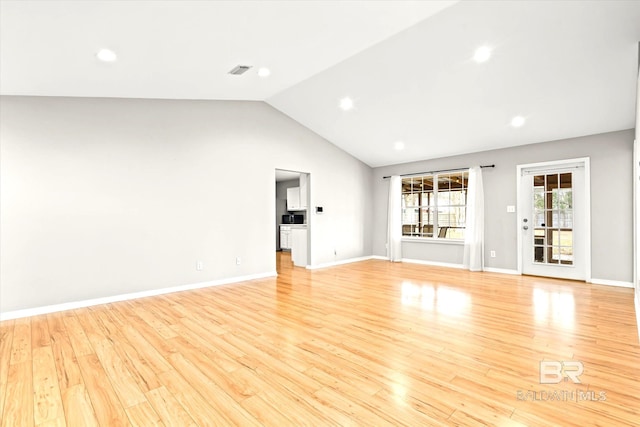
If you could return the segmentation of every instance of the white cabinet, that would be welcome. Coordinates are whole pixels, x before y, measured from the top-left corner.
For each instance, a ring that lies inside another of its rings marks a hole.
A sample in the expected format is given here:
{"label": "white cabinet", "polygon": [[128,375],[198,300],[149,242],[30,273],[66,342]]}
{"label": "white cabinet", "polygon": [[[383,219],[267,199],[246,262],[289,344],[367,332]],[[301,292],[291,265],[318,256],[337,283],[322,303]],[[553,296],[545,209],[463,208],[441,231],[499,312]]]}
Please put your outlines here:
{"label": "white cabinet", "polygon": [[280,226],[280,249],[291,249],[291,227],[289,226]]}
{"label": "white cabinet", "polygon": [[306,210],[308,203],[308,180],[306,174],[301,174],[299,180],[299,187],[292,187],[287,189],[287,211]]}
{"label": "white cabinet", "polygon": [[287,211],[299,210],[301,205],[300,202],[300,187],[292,187],[287,189]]}
{"label": "white cabinet", "polygon": [[291,255],[294,266],[305,267],[307,266],[307,231],[306,227],[304,228],[292,228],[291,233]]}

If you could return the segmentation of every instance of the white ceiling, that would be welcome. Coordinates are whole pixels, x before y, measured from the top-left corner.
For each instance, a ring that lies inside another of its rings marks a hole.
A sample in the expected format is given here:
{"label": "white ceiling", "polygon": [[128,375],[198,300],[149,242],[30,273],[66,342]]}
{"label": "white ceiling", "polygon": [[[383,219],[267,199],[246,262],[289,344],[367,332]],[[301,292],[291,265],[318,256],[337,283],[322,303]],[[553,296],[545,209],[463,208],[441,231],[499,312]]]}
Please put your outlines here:
{"label": "white ceiling", "polygon": [[[162,1],[4,1],[0,1],[0,81],[2,94],[183,99],[263,100],[361,51],[418,22],[453,2],[337,1]],[[107,64],[96,61],[95,53],[102,48],[114,50],[118,56],[117,63]],[[229,75],[228,71],[240,64],[255,67],[241,77]],[[256,75],[258,67],[268,67],[273,74],[263,80]]]}
{"label": "white ceiling", "polygon": [[276,170],[275,172],[276,182],[280,182],[292,180],[301,178],[300,177],[300,172],[296,172],[277,169]]}
{"label": "white ceiling", "polygon": [[[635,87],[640,36],[640,1],[462,1],[83,1],[4,1],[0,2],[0,94],[19,95],[146,98],[264,100],[373,167],[384,165],[631,128],[635,125]],[[471,58],[476,47],[486,44],[493,49],[490,61],[477,65]],[[94,54],[105,46],[119,54],[117,63],[99,63]],[[238,63],[255,66],[243,76],[231,76],[226,73]],[[355,109],[345,112],[338,108],[339,100],[345,96],[355,99]],[[508,125],[514,115],[526,116],[526,125],[516,129]],[[258,78],[256,70],[263,65],[273,72],[268,78]],[[392,144],[399,139],[405,142],[405,150],[395,151]]]}

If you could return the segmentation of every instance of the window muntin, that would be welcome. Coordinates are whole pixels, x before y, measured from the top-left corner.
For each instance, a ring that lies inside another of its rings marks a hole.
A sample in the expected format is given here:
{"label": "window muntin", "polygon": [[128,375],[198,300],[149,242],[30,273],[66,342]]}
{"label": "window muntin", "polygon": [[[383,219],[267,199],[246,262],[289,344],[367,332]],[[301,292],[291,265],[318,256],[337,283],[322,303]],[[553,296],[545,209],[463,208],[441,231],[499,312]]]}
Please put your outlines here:
{"label": "window muntin", "polygon": [[458,239],[463,239],[466,226],[466,209],[468,178],[468,171],[455,172],[403,178],[402,183],[402,235],[409,237]]}

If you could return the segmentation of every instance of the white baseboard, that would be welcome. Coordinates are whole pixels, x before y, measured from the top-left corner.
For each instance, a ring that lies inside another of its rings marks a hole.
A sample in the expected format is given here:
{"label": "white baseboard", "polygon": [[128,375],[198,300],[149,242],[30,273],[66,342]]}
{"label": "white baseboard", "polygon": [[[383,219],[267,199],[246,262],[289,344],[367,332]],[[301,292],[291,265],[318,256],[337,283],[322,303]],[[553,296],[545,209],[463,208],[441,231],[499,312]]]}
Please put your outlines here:
{"label": "white baseboard", "polygon": [[496,273],[514,275],[520,275],[520,272],[517,271],[519,270],[507,269],[489,267],[485,267],[483,271],[486,272]]}
{"label": "white baseboard", "polygon": [[370,257],[371,259],[382,260],[388,261],[389,259],[389,257],[385,256],[374,255]]}
{"label": "white baseboard", "polygon": [[600,279],[592,278],[589,282],[593,284],[611,286],[630,288],[633,288],[633,283],[631,282],[619,281],[604,279]]}
{"label": "white baseboard", "polygon": [[223,279],[171,287],[131,293],[98,298],[39,307],[5,312],[0,314],[0,321],[27,317],[69,310],[110,303],[134,299],[159,295],[183,291],[204,288],[247,281],[277,276],[276,271]]}
{"label": "white baseboard", "polygon": [[461,264],[449,263],[433,261],[410,259],[402,258],[402,262],[417,264],[431,266],[446,267],[451,268],[462,269],[466,268]]}
{"label": "white baseboard", "polygon": [[[465,269],[464,265],[460,264],[433,261],[410,259],[404,259],[403,257],[402,262],[433,266],[446,267],[460,269]],[[487,272],[506,274],[515,275],[519,275],[521,274],[516,270],[486,267],[482,271]],[[386,260],[390,259],[388,257],[378,256],[372,256],[372,259]]]}
{"label": "white baseboard", "polygon": [[348,259],[332,262],[306,266],[307,269],[312,270],[326,268],[346,264],[364,261],[374,259],[378,259],[373,256],[366,256],[364,257],[350,258]]}

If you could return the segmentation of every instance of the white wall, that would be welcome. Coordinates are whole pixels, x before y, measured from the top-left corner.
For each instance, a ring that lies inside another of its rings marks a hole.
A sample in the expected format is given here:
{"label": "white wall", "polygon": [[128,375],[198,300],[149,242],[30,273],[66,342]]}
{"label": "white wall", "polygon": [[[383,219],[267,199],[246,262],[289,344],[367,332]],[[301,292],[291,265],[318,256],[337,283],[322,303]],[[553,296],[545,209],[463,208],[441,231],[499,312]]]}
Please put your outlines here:
{"label": "white wall", "polygon": [[[640,129],[640,66],[639,68],[636,91],[636,128],[634,146],[634,174],[633,178],[635,197],[634,224],[635,235],[634,260],[634,278],[633,276],[635,291],[635,305],[639,338],[640,336]],[[640,42],[637,47],[640,49]],[[640,51],[638,58],[640,59]]]}
{"label": "white wall", "polygon": [[[516,206],[516,165],[522,164],[583,157],[591,157],[592,278],[596,279],[627,282],[632,282],[633,267],[632,198],[632,167],[634,130],[622,131],[523,146],[378,168],[374,169],[374,210],[373,249],[374,255],[385,256],[386,230],[386,213],[388,184],[383,176],[453,168],[461,168],[477,165],[496,164],[494,169],[483,169],[485,204],[485,267],[509,270],[517,270],[517,234],[516,213],[506,213],[507,204]],[[456,264],[462,264],[463,245],[403,242],[403,257],[413,259]],[[496,250],[496,258],[489,258],[489,250]]]}
{"label": "white wall", "polygon": [[[371,254],[370,224],[371,196],[371,169],[263,102],[129,100],[121,99],[2,97],[0,101],[0,252],[0,308],[2,312],[242,276],[275,272],[275,168],[311,172],[311,204],[325,206],[324,215],[311,215],[312,265]],[[204,261],[204,271],[195,271],[196,260]],[[240,267],[235,264],[236,256],[243,258]]]}

